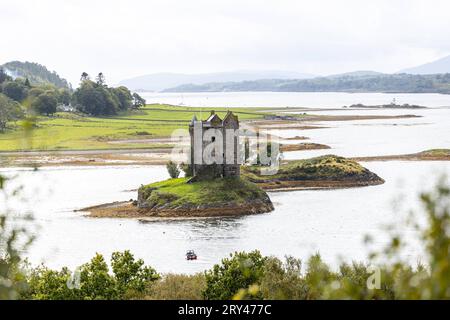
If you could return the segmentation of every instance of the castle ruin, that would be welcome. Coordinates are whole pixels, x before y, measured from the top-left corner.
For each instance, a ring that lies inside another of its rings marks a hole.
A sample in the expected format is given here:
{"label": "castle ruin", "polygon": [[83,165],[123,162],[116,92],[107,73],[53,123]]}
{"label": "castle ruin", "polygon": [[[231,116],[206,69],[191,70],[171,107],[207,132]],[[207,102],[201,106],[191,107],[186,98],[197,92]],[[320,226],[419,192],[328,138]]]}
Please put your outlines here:
{"label": "castle ruin", "polygon": [[[223,120],[213,111],[206,121],[199,120],[194,116],[189,126],[190,140],[191,144],[190,155],[190,163],[194,180],[209,180],[219,178],[240,177],[239,150],[239,122],[238,117],[229,110]],[[212,159],[209,161],[205,160],[204,151],[211,150]]]}

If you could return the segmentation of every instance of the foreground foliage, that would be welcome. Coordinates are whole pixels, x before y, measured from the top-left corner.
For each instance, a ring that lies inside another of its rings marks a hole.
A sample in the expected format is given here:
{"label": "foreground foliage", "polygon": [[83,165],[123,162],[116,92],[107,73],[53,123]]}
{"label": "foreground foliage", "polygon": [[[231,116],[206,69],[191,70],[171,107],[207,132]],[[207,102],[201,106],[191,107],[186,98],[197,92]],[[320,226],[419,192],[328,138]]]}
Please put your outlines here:
{"label": "foreground foliage", "polygon": [[73,275],[66,267],[59,271],[51,270],[44,266],[39,267],[31,270],[27,277],[28,289],[23,292],[22,298],[27,299],[48,299],[55,300],[78,299],[83,300],[106,299],[119,299],[136,298],[145,295],[148,284],[158,279],[159,276],[153,268],[144,265],[143,260],[135,260],[133,255],[129,251],[113,253],[111,259],[112,275],[109,271],[109,267],[101,254],[97,254],[89,263],[83,264]]}

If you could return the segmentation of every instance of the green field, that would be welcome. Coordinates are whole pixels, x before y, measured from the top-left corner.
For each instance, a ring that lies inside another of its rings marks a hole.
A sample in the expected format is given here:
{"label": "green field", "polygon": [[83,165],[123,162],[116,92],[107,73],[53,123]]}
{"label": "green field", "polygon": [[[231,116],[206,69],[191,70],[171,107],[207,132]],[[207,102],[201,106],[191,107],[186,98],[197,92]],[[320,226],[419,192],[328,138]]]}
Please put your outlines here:
{"label": "green field", "polygon": [[[148,105],[140,110],[111,117],[90,117],[66,112],[58,113],[51,117],[37,117],[30,135],[26,135],[19,122],[15,126],[16,130],[12,129],[0,134],[0,151],[39,150],[82,150],[105,149],[140,148],[153,148],[162,146],[145,140],[158,137],[169,137],[175,129],[183,128],[187,129],[188,125],[194,114],[199,118],[205,119],[209,116],[211,108],[194,108],[155,104],[156,105]],[[233,108],[232,110],[241,120],[263,119],[265,108]],[[139,140],[143,140],[143,143],[110,143],[115,140]],[[225,115],[228,109],[222,108],[213,108],[221,117]]]}

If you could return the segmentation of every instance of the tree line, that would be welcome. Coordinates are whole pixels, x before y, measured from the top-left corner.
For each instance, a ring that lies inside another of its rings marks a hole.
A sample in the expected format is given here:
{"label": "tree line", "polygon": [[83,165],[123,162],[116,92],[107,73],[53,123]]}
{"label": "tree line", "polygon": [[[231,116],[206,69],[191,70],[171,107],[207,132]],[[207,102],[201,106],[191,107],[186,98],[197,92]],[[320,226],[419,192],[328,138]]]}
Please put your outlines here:
{"label": "tree line", "polygon": [[288,80],[282,79],[269,79],[238,82],[210,83],[198,85],[194,84],[187,84],[164,90],[166,92],[193,92],[254,91],[297,92],[360,92],[427,93],[439,93],[450,94],[450,73],[446,74],[419,75],[403,74],[388,74],[364,76],[319,77],[311,79],[292,79]]}
{"label": "tree line", "polygon": [[146,101],[136,93],[131,93],[129,89],[124,86],[115,88],[107,86],[103,73],[99,73],[94,82],[92,81],[87,73],[82,74],[80,86],[74,92],[70,89],[66,88],[59,88],[54,85],[49,83],[41,84],[32,84],[28,78],[23,78],[19,77],[14,79],[6,73],[4,69],[0,67],[0,132],[4,131],[7,127],[9,123],[22,119],[28,114],[34,114],[50,116],[57,112],[59,108],[62,111],[73,110],[93,116],[102,116],[115,115],[122,111],[135,110],[145,106]]}
{"label": "tree line", "polygon": [[99,73],[93,82],[87,73],[83,72],[81,76],[81,82],[79,88],[74,92],[72,101],[74,106],[78,111],[95,116],[104,115],[114,115],[121,111],[136,110],[145,105],[146,101],[136,93],[131,93],[127,87],[121,86],[116,88],[108,87],[105,80],[103,73]]}

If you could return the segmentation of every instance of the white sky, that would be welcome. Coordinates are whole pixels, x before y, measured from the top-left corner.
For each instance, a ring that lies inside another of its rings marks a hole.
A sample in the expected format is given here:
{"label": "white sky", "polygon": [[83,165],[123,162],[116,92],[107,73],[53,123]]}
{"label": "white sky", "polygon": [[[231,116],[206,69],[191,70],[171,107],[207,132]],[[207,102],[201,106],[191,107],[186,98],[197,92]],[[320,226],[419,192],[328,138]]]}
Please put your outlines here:
{"label": "white sky", "polygon": [[338,1],[240,0],[141,0],[0,0],[0,63],[15,60],[40,62],[77,85],[81,73],[85,71],[93,75],[103,71],[109,83],[113,84],[125,78],[156,72],[196,73],[243,70],[289,70],[322,75],[358,70],[370,70],[392,72],[434,60],[450,53],[450,0],[342,0]]}

